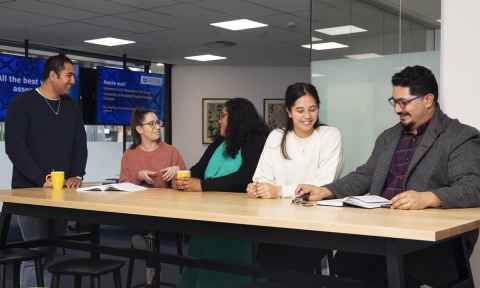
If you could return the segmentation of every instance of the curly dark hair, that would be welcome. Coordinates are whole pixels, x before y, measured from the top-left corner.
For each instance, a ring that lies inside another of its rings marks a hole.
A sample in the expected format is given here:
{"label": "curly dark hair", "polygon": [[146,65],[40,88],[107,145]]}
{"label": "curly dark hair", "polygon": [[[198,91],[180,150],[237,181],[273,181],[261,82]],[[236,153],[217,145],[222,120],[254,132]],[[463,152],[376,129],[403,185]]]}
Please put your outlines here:
{"label": "curly dark hair", "polygon": [[268,127],[258,113],[255,107],[249,100],[242,98],[234,98],[229,100],[225,103],[225,107],[228,113],[228,124],[225,131],[225,135],[224,139],[225,143],[225,150],[227,155],[233,158],[246,143],[251,136],[260,135],[267,135],[269,131]]}
{"label": "curly dark hair", "polygon": [[392,85],[394,86],[409,87],[411,95],[419,96],[423,96],[429,93],[433,94],[435,103],[438,103],[438,85],[435,77],[431,70],[423,66],[416,65],[418,66],[409,66],[405,68],[401,71],[393,75],[392,80]]}

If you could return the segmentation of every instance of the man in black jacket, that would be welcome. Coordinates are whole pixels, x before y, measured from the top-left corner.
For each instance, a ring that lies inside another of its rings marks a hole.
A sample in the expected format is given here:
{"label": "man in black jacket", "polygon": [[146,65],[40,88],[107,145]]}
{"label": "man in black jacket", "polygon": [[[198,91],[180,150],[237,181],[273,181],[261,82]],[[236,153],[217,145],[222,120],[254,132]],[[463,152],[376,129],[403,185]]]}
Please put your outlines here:
{"label": "man in black jacket", "polygon": [[[75,78],[72,61],[64,55],[57,55],[47,59],[42,76],[43,84],[34,90],[26,92],[15,97],[8,107],[5,125],[5,138],[6,152],[13,165],[12,188],[51,187],[51,182],[46,180],[46,175],[52,171],[65,171],[67,188],[76,188],[80,186],[85,171],[87,156],[86,135],[80,110],[78,106],[68,95],[69,90],[75,82]],[[46,220],[22,216],[16,216],[24,240],[47,237],[48,225]],[[63,225],[58,225],[58,230],[62,230]],[[32,283],[25,283],[27,288]]]}

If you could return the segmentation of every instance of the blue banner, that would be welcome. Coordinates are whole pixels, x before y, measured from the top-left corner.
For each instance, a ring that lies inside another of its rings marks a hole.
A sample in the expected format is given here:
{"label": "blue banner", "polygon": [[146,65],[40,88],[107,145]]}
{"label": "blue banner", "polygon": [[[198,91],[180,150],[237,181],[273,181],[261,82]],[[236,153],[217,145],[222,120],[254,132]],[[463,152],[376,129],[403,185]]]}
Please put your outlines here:
{"label": "blue banner", "polygon": [[[34,89],[40,86],[44,65],[46,61],[45,59],[35,59],[12,55],[0,54],[0,121],[4,121],[9,103],[13,97],[23,92]],[[70,94],[78,103],[79,99],[79,86],[77,82],[71,88]],[[79,69],[78,65],[74,65],[74,72],[78,80],[78,75]]]}
{"label": "blue banner", "polygon": [[99,76],[97,86],[97,102],[96,123],[107,125],[130,125],[131,111],[135,108],[153,110],[157,115],[157,117],[163,121],[164,117],[164,76],[161,74],[137,72],[103,67],[99,69]]}

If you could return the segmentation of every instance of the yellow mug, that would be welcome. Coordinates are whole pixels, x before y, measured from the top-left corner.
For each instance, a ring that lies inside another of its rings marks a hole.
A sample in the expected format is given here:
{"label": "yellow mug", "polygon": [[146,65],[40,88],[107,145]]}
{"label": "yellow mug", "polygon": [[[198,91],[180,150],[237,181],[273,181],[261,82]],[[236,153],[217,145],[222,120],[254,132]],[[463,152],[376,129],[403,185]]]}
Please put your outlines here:
{"label": "yellow mug", "polygon": [[179,178],[190,178],[191,176],[191,171],[189,170],[179,170],[180,171],[177,171],[176,176],[177,180]]}
{"label": "yellow mug", "polygon": [[46,183],[50,181],[54,190],[60,190],[63,188],[65,180],[64,173],[63,171],[52,171],[50,174],[46,175],[45,179]]}

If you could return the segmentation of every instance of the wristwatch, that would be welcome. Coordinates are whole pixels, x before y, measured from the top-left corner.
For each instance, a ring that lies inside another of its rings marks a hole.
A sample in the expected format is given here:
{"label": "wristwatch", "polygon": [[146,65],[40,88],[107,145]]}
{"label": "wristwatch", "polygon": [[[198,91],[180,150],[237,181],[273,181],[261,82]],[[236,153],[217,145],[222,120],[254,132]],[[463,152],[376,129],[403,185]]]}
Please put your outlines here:
{"label": "wristwatch", "polygon": [[78,180],[83,181],[83,176],[75,176],[75,178],[80,179]]}

